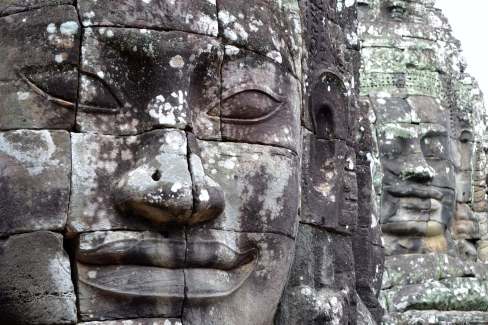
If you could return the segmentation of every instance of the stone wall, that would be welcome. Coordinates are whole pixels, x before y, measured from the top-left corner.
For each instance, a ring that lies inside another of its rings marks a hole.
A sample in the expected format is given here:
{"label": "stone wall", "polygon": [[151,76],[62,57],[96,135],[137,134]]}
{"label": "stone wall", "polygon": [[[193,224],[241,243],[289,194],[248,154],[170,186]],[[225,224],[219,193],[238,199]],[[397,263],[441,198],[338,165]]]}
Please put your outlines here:
{"label": "stone wall", "polygon": [[373,204],[374,191],[372,187],[370,161],[372,142],[371,131],[366,108],[358,105],[360,59],[355,2],[350,1],[307,0],[300,2],[304,32],[303,85],[304,100],[302,122],[303,143],[302,164],[302,197],[295,258],[286,290],[276,320],[276,324],[373,324],[383,315],[377,299],[382,277],[383,255],[379,225]]}

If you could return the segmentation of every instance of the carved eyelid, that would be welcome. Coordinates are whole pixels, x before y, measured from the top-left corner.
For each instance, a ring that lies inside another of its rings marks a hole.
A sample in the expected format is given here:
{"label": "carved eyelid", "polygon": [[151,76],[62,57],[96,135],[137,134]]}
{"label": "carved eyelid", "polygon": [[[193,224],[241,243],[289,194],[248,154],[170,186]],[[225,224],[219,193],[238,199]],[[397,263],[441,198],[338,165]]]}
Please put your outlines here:
{"label": "carved eyelid", "polygon": [[261,122],[265,121],[273,116],[281,107],[285,101],[285,97],[277,94],[266,86],[259,86],[253,85],[253,87],[245,86],[236,87],[226,91],[222,95],[222,103],[231,98],[237,95],[248,92],[256,92],[261,94],[270,98],[277,103],[276,107],[274,109],[267,113],[255,118],[237,118],[221,117],[222,121],[227,123],[244,124],[252,124]]}
{"label": "carved eyelid", "polygon": [[105,89],[107,89],[109,93],[118,105],[119,107],[117,108],[103,107],[91,105],[87,105],[79,103],[78,108],[81,112],[88,113],[103,114],[110,115],[114,115],[119,113],[119,108],[123,106],[119,99],[106,82],[102,79],[96,74],[80,69],[79,73],[80,77],[84,75],[90,78],[92,78],[101,83]]}
{"label": "carved eyelid", "polygon": [[[57,104],[62,107],[71,109],[75,109],[76,103],[69,101],[53,96],[47,92],[43,90],[32,81],[22,72],[18,71],[17,73],[19,76],[35,93],[44,98],[48,101]],[[116,108],[110,108],[100,107],[89,105],[85,105],[78,103],[78,109],[83,112],[92,113],[112,114],[116,114],[120,111]],[[89,73],[83,72],[86,75],[90,77],[95,78],[99,81],[106,87],[105,83],[97,76]],[[111,92],[110,93],[114,99],[120,106],[120,102],[116,96]],[[82,71],[79,71],[79,74],[82,74]]]}
{"label": "carved eyelid", "polygon": [[53,96],[46,92],[40,88],[23,73],[19,71],[17,72],[19,76],[35,93],[44,98],[48,101],[60,105],[60,106],[65,108],[74,109],[76,106],[76,104],[72,102],[59,98]]}

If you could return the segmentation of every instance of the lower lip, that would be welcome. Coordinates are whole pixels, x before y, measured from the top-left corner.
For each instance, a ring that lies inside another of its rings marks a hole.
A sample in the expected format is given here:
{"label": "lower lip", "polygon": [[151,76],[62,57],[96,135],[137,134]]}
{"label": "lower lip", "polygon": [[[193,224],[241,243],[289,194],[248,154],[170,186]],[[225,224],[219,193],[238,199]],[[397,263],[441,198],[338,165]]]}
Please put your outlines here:
{"label": "lower lip", "polygon": [[256,259],[233,270],[222,270],[207,268],[192,268],[172,269],[149,266],[127,265],[90,265],[77,263],[78,273],[78,279],[82,284],[103,292],[130,297],[148,297],[174,299],[181,299],[185,298],[199,300],[216,299],[230,295],[241,287],[255,269]]}

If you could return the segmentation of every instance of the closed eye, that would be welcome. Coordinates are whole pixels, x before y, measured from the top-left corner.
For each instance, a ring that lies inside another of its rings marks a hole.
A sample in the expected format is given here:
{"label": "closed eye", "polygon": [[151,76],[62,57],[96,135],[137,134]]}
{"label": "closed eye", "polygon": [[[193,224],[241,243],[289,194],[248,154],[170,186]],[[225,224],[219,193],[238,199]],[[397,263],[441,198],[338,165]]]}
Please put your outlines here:
{"label": "closed eye", "polygon": [[264,122],[274,116],[284,103],[284,99],[280,96],[275,94],[271,94],[269,91],[257,88],[256,88],[237,91],[230,95],[226,96],[222,99],[221,112],[221,119],[223,123],[238,124],[256,124]]}
{"label": "closed eye", "polygon": [[38,84],[34,82],[33,77],[29,78],[25,73],[19,71],[18,74],[21,80],[23,80],[32,90],[35,93],[46,100],[53,103],[65,108],[74,109],[76,106],[74,99],[69,98],[69,99],[60,98],[59,95],[51,95],[45,88],[47,87],[38,86]]}
{"label": "closed eye", "polygon": [[119,113],[120,107],[123,106],[107,84],[95,74],[90,73],[85,71],[81,71],[80,84],[80,102],[78,106],[79,111],[87,113],[102,114],[106,114],[110,115]]}

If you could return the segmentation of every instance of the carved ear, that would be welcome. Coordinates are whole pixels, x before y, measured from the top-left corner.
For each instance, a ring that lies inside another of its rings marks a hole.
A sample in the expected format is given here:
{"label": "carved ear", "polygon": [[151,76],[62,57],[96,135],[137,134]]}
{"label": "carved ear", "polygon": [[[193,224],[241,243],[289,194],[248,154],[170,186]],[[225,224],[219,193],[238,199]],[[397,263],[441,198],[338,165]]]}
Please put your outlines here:
{"label": "carved ear", "polygon": [[336,75],[330,72],[325,72],[319,79],[312,88],[309,104],[310,114],[312,120],[314,132],[318,138],[325,139],[345,139],[347,132],[347,106],[346,89],[341,79]]}

